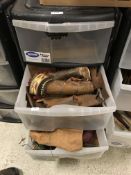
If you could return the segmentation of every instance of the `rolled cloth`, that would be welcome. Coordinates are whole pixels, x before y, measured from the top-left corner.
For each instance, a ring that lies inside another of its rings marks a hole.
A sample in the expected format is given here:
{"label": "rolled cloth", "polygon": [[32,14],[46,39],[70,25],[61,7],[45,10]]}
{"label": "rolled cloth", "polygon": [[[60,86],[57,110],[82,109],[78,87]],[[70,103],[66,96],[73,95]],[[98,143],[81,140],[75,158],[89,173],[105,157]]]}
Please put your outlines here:
{"label": "rolled cloth", "polygon": [[71,77],[75,77],[80,78],[87,80],[90,80],[91,79],[90,72],[89,68],[87,67],[77,67],[77,68],[62,70],[63,71],[58,71],[53,74],[53,78],[54,80],[67,79]]}
{"label": "rolled cloth", "polygon": [[30,94],[34,95],[38,95],[43,96],[46,94],[51,95],[59,95],[61,92],[61,95],[79,95],[93,92],[94,90],[93,84],[92,84],[90,80],[89,82],[87,81],[91,79],[90,74],[90,70],[86,67],[77,67],[79,68],[69,69],[50,74],[49,75],[45,73],[40,73],[34,76],[31,81],[29,90]]}
{"label": "rolled cloth", "polygon": [[64,149],[64,150],[72,152],[81,150],[83,146],[83,132],[82,130],[72,129],[58,129],[52,132],[43,132],[31,131],[30,133],[30,137],[39,144],[51,146],[53,146]]}
{"label": "rolled cloth", "polygon": [[93,93],[94,91],[94,87],[92,82],[90,81],[67,81],[57,80],[53,80],[55,81],[51,81],[47,83],[44,89],[42,88],[41,87],[42,91],[41,89],[41,95],[47,94],[50,95],[60,95],[64,96],[69,95],[80,95],[84,94]]}

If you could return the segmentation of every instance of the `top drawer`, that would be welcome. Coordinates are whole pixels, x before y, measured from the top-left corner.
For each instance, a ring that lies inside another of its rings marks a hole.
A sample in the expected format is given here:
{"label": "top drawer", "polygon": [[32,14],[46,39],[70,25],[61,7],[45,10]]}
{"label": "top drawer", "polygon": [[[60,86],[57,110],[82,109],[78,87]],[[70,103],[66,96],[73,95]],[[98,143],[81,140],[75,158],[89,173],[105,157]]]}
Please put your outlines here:
{"label": "top drawer", "polygon": [[95,64],[104,62],[110,39],[111,32],[114,25],[114,21],[106,21],[84,22],[80,22],[64,23],[58,24],[60,23],[51,24],[47,22],[29,21],[17,20],[13,20],[13,24],[15,27],[20,47],[23,57],[24,61],[28,62],[49,63],[63,63],[61,62],[72,63]]}

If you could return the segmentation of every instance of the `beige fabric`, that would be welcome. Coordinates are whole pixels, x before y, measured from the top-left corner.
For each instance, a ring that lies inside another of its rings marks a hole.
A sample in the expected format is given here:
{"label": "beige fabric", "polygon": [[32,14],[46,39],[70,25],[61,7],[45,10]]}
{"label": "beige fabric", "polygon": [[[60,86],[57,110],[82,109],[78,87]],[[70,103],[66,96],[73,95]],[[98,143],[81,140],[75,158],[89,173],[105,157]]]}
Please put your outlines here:
{"label": "beige fabric", "polygon": [[70,81],[54,80],[56,81],[49,82],[46,87],[45,93],[51,95],[80,95],[94,92],[94,87],[91,81]]}
{"label": "beige fabric", "polygon": [[31,131],[30,134],[31,138],[37,142],[39,144],[47,145],[49,146],[53,146],[64,149],[71,152],[76,151],[78,151],[82,149],[83,145],[83,140],[82,135],[83,137],[83,132],[82,130],[70,129],[58,129],[52,132],[41,132]]}

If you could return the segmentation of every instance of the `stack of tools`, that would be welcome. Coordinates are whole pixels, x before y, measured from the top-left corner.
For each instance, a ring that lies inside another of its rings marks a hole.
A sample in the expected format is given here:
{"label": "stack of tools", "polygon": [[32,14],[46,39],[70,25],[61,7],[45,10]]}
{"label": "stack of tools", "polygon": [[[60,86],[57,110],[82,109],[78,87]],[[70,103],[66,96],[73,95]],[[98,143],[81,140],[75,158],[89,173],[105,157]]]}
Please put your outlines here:
{"label": "stack of tools", "polygon": [[27,88],[27,93],[28,105],[31,107],[49,108],[53,106],[58,105],[64,104],[80,106],[93,107],[103,106],[104,105],[104,101],[108,98],[108,95],[105,89],[104,83],[102,77],[102,76],[97,67],[90,68],[86,67],[78,67],[70,69],[64,69],[59,71],[56,69],[47,68],[45,69],[43,68],[37,69],[34,67],[30,66],[30,70],[32,75],[32,77]]}
{"label": "stack of tools", "polygon": [[59,148],[63,149],[70,152],[78,151],[82,150],[83,147],[97,147],[99,146],[98,139],[96,133],[96,131],[86,131],[74,129],[58,129],[52,132],[44,132],[32,131],[31,130],[30,135],[32,142],[32,149],[35,150],[54,150],[56,147]]}

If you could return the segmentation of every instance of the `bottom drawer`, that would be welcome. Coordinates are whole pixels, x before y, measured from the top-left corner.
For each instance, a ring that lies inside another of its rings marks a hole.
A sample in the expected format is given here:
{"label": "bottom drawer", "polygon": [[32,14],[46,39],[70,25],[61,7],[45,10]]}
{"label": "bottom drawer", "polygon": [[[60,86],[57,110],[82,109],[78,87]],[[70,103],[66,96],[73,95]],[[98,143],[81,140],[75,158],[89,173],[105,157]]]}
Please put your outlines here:
{"label": "bottom drawer", "polygon": [[105,105],[104,103],[103,106],[99,107],[90,107],[78,106],[66,104],[56,105],[49,108],[28,107],[27,104],[26,92],[27,90],[26,85],[28,87],[31,76],[30,68],[27,64],[19,93],[17,100],[15,104],[15,110],[19,115],[26,128],[30,130],[49,131],[51,131],[57,128],[72,128],[83,129],[94,130],[101,129],[105,128],[112,114],[116,109],[115,103],[112,96],[107,80],[105,72],[103,66],[101,66],[100,70],[105,86],[107,92],[109,96],[105,101]]}
{"label": "bottom drawer", "polygon": [[109,145],[113,147],[126,148],[131,148],[131,132],[119,130],[115,125],[114,118],[113,116],[110,120],[106,130],[107,132],[107,136]]}
{"label": "bottom drawer", "polygon": [[36,159],[49,159],[49,160],[61,158],[73,158],[77,159],[81,158],[94,159],[100,158],[104,153],[104,152],[108,150],[108,145],[104,130],[98,130],[96,131],[99,144],[99,146],[97,147],[92,147],[84,148],[80,151],[74,152],[70,152],[57,148],[54,150],[32,150],[32,143],[30,137],[27,144],[25,147],[26,152],[33,158]]}

